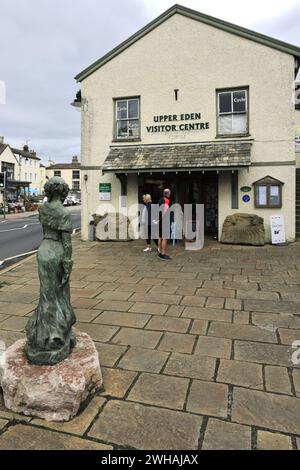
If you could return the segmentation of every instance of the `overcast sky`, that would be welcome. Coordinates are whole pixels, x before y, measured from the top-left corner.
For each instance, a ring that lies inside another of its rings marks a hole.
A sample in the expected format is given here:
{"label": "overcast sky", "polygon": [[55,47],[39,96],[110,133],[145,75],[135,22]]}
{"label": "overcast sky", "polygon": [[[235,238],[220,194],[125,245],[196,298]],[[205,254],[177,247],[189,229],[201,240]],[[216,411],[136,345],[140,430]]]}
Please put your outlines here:
{"label": "overcast sky", "polygon": [[[0,80],[4,81],[6,86],[6,104],[0,104],[0,136],[4,136],[6,143],[19,147],[29,140],[29,146],[39,154],[46,164],[49,157],[55,161],[68,162],[74,154],[80,154],[80,114],[70,104],[79,88],[74,79],[75,75],[135,32],[176,2],[167,0],[0,0]],[[180,0],[180,4],[280,39],[300,46],[300,0],[209,0]]]}

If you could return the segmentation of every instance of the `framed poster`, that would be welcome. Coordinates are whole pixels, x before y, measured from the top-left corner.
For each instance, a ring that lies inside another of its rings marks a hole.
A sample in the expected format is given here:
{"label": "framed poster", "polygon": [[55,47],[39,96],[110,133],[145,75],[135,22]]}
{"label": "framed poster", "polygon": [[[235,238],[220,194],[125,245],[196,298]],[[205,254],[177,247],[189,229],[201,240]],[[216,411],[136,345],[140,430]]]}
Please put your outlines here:
{"label": "framed poster", "polygon": [[99,200],[102,201],[111,201],[111,183],[100,183],[99,186]]}
{"label": "framed poster", "polygon": [[257,199],[259,206],[266,206],[267,204],[267,187],[265,186],[257,186]]}

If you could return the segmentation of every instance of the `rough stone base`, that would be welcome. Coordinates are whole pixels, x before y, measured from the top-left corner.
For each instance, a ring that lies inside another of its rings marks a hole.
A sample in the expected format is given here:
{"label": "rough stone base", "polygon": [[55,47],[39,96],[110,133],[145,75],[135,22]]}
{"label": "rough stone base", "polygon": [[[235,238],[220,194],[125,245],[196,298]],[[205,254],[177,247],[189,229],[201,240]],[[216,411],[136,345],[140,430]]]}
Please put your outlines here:
{"label": "rough stone base", "polygon": [[64,361],[52,366],[38,366],[30,363],[24,353],[25,340],[20,340],[13,344],[0,358],[0,386],[2,387],[5,406],[15,412],[38,417],[50,421],[70,421],[78,412],[81,404],[102,388],[103,381],[99,362],[98,353],[92,340],[86,333],[75,331],[77,343],[71,354]]}
{"label": "rough stone base", "polygon": [[265,238],[264,219],[254,214],[237,213],[226,217],[223,226],[221,237],[221,243],[235,244],[244,244],[257,246],[261,246],[265,244]]}

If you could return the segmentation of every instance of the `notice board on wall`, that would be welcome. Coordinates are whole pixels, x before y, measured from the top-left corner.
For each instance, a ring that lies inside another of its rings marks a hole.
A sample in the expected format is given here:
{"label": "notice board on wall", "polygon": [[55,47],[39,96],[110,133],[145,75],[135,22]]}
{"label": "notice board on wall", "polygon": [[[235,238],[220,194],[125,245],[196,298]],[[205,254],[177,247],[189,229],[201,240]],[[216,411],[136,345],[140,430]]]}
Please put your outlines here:
{"label": "notice board on wall", "polygon": [[100,183],[99,186],[99,197],[100,201],[110,201],[111,199],[111,183]]}

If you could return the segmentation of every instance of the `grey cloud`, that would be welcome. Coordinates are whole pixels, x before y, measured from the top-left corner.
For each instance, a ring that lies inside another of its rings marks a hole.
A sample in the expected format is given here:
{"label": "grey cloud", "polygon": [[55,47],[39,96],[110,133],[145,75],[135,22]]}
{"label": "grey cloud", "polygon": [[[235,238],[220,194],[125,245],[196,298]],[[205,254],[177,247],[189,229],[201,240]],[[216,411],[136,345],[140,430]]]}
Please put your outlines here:
{"label": "grey cloud", "polygon": [[[4,135],[7,141],[15,146],[19,146],[30,138],[29,144],[45,158],[50,157],[58,161],[66,161],[74,154],[80,152],[80,114],[69,105],[79,87],[73,78],[76,74],[110,50],[152,19],[142,0],[0,0],[1,27],[0,32],[0,80],[5,80],[7,88],[7,105],[0,105],[0,135]],[[257,21],[250,28],[295,44],[299,43],[299,29],[300,5],[272,21]]]}
{"label": "grey cloud", "polygon": [[132,34],[149,20],[139,0],[128,0],[124,1],[80,0],[0,0],[1,27],[0,32],[0,80],[6,81],[7,95],[6,105],[0,105],[0,135],[4,135],[7,142],[19,147],[29,138],[29,144],[45,158],[50,157],[58,161],[69,160],[72,154],[80,152],[80,113],[76,112],[70,105],[79,87],[73,78],[76,74]]}
{"label": "grey cloud", "polygon": [[255,24],[250,26],[257,31],[270,36],[295,45],[300,47],[300,3],[283,14],[269,20],[259,20],[259,16]]}

